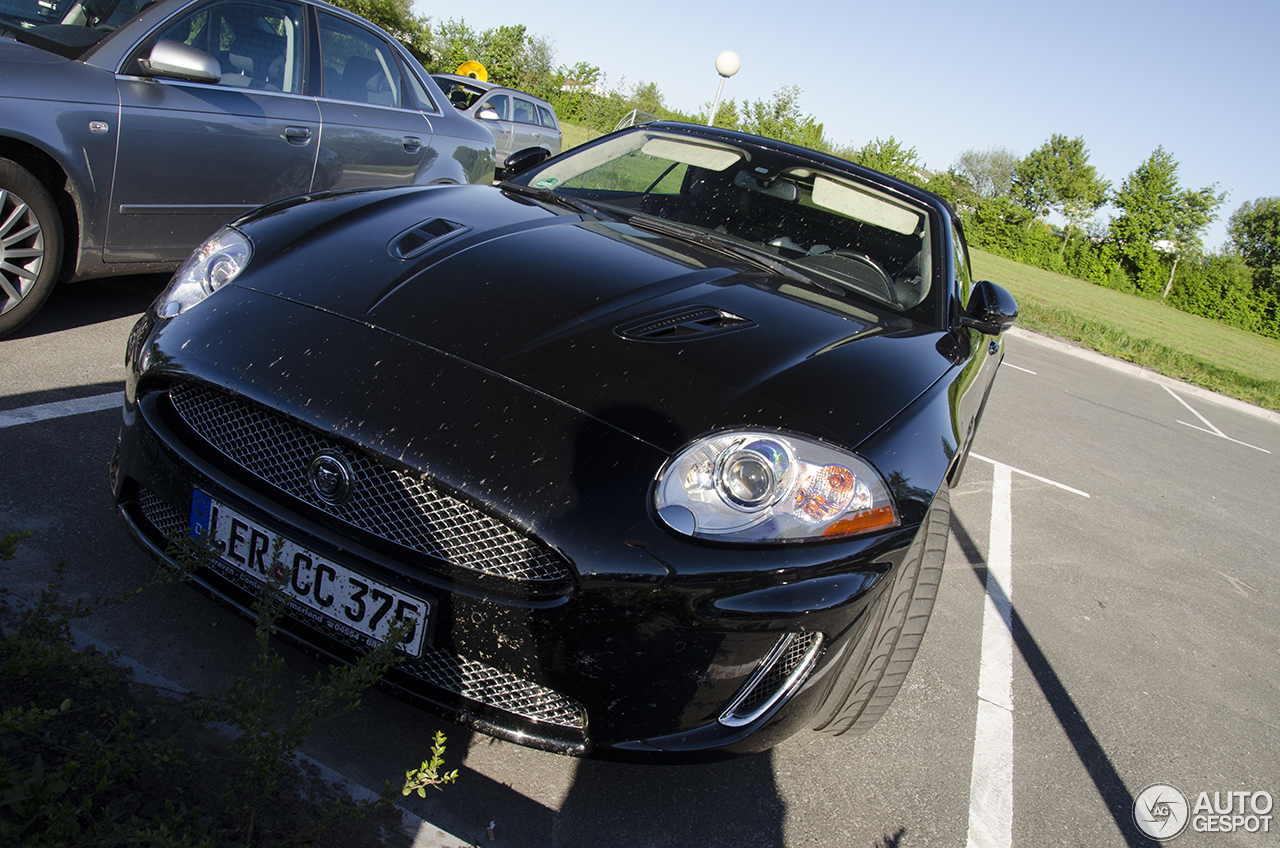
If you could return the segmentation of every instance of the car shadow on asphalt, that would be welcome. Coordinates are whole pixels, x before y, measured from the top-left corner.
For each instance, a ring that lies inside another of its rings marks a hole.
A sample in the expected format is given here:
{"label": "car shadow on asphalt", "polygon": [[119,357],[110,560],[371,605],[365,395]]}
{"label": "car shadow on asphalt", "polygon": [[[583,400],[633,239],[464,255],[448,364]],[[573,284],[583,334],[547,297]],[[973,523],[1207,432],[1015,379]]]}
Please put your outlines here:
{"label": "car shadow on asphalt", "polygon": [[38,313],[6,339],[32,338],[123,318],[144,312],[163,289],[171,274],[148,274],[103,278],[56,286],[47,301]]}
{"label": "car shadow on asphalt", "polygon": [[[1155,848],[1160,844],[1142,833],[1133,820],[1134,797],[1044,652],[1020,615],[1016,606],[1011,604],[1011,628],[1014,644],[1022,656],[1057,720],[1071,743],[1079,760],[1085,768],[1107,809],[1128,845],[1134,848]],[[951,529],[977,580],[986,593],[988,577],[986,560],[977,545],[960,520],[953,515]]]}
{"label": "car shadow on asphalt", "polygon": [[768,752],[706,764],[646,765],[579,759],[526,749],[423,714],[405,700],[393,705],[381,701],[378,713],[397,729],[395,750],[358,715],[338,720],[329,738],[344,738],[364,750],[364,762],[407,762],[425,750],[435,729],[447,736],[446,769],[459,769],[457,783],[421,798],[406,798],[403,806],[426,822],[424,833],[436,826],[471,845],[504,844],[533,848],[588,845],[669,846],[697,845],[701,848],[780,848],[785,845],[786,805],[777,792],[774,756]]}
{"label": "car shadow on asphalt", "polygon": [[728,761],[697,765],[661,766],[634,766],[583,760],[578,765],[572,786],[554,822],[557,845],[584,845],[603,842],[618,845],[781,846],[785,844],[783,829],[786,808],[777,791],[772,753],[766,752]]}

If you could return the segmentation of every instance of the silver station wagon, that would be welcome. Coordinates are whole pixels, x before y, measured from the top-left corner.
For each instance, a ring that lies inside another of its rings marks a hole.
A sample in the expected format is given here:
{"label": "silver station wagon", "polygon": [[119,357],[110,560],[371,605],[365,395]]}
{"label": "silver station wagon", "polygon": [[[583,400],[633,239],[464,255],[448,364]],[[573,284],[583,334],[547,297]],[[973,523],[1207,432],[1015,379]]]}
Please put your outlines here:
{"label": "silver station wagon", "polygon": [[[454,106],[463,112],[484,122],[493,131],[497,155],[497,168],[517,172],[561,153],[562,134],[554,108],[546,101],[531,94],[458,74],[434,74],[433,78]],[[518,167],[509,167],[518,156],[520,163]]]}

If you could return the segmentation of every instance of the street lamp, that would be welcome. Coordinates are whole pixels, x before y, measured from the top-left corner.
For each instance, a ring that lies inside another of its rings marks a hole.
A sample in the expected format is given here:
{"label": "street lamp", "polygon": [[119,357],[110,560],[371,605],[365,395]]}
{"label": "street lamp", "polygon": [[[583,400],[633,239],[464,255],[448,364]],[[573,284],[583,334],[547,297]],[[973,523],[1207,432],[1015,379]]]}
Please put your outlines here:
{"label": "street lamp", "polygon": [[721,78],[715,99],[708,121],[708,126],[712,126],[717,112],[722,93],[725,80],[737,73],[740,67],[740,61],[738,56],[734,51],[727,50],[720,53],[715,62],[715,67]]}

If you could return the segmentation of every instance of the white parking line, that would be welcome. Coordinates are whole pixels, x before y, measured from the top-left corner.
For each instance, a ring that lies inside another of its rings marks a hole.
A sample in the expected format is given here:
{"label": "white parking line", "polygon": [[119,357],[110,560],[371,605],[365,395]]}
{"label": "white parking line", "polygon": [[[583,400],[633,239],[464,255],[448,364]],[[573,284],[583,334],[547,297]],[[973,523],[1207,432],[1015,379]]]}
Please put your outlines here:
{"label": "white parking line", "polygon": [[[1089,494],[1080,490],[1021,469],[1015,468],[1010,466],[1007,466],[1011,471],[1086,498],[1090,498]],[[993,459],[971,452],[970,457],[989,463],[998,467],[1003,464]]]}
{"label": "white parking line", "polygon": [[1193,408],[1180,396],[1167,386],[1162,386],[1165,390],[1210,429],[1206,429],[1184,421],[1178,420],[1179,423],[1197,430],[1217,436],[1231,442],[1263,452],[1270,454],[1269,450],[1240,441],[1227,436],[1206,418]]}
{"label": "white parking line", "polygon": [[99,411],[121,406],[123,402],[123,394],[119,392],[102,395],[24,407],[0,412],[0,429],[80,414]]}
{"label": "white parking line", "polygon": [[967,845],[971,848],[1009,848],[1012,838],[1012,734],[1012,692],[1011,685],[1013,648],[1012,631],[1011,574],[1012,520],[1011,514],[1012,468],[996,462],[994,473],[990,538],[987,560],[986,588],[978,695],[979,699],[972,768]]}
{"label": "white parking line", "polygon": [[985,599],[978,692],[978,704],[971,778],[967,848],[1010,848],[1012,841],[1013,785],[1013,721],[1012,670],[1014,646],[1012,627],[1012,476],[1015,472],[1086,498],[1085,492],[976,454],[970,455],[994,466],[990,536],[986,561]]}

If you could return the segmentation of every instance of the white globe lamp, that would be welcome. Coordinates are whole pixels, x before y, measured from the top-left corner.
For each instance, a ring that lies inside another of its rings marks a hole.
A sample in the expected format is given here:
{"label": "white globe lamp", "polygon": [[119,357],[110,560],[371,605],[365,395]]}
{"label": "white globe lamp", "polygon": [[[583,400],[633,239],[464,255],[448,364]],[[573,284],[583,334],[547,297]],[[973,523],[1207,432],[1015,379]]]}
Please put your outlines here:
{"label": "white globe lamp", "polygon": [[715,66],[718,73],[721,77],[716,96],[708,120],[708,126],[713,126],[721,97],[725,80],[737,73],[740,68],[740,59],[734,51],[727,50],[720,53],[715,60]]}

